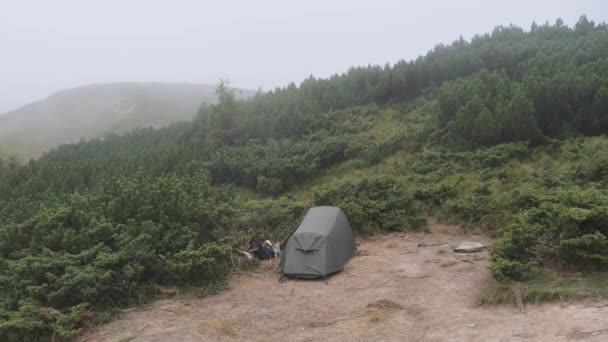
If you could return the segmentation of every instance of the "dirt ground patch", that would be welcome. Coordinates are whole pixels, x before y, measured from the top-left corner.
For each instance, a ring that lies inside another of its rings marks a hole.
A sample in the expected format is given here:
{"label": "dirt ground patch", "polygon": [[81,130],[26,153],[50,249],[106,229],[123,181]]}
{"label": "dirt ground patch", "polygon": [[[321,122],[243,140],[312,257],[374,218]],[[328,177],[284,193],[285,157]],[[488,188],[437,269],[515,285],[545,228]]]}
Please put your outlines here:
{"label": "dirt ground patch", "polygon": [[286,281],[279,284],[274,262],[264,264],[262,268],[231,279],[230,289],[220,294],[201,299],[178,297],[158,301],[125,314],[121,319],[100,327],[83,337],[81,341],[269,341],[485,341],[587,341],[596,342],[608,340],[608,302],[553,303],[528,307],[522,312],[511,306],[479,307],[476,301],[490,277],[487,251],[465,256],[452,253],[453,247],[465,240],[489,243],[484,237],[449,233],[459,231],[433,222],[430,233],[403,234],[361,241],[359,247],[361,251],[341,272],[324,281]]}

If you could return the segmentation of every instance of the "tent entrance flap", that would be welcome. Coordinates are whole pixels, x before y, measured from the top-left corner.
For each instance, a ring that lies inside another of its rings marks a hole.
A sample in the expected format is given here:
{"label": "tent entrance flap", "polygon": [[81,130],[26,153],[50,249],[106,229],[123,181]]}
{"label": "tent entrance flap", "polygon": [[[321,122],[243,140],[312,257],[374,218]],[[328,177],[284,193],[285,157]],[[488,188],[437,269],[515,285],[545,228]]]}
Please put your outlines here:
{"label": "tent entrance flap", "polygon": [[342,270],[344,266],[354,255],[356,251],[356,246],[350,225],[346,217],[340,208],[327,206],[314,207],[309,210],[297,229],[293,232],[282,246],[282,251],[280,265],[281,269],[285,275],[299,277],[321,277]]}
{"label": "tent entrance flap", "polygon": [[315,251],[319,250],[322,246],[324,244],[325,240],[324,236],[308,233],[303,234],[295,235],[293,240],[296,249],[304,251]]}

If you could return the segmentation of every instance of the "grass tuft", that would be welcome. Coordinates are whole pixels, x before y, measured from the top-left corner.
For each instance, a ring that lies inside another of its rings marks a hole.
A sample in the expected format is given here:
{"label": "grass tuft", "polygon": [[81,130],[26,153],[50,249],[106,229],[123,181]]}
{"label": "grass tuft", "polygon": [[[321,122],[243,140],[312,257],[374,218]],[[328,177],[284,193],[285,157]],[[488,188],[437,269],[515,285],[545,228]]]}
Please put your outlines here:
{"label": "grass tuft", "polygon": [[525,304],[529,303],[538,304],[557,300],[564,301],[571,299],[600,298],[608,298],[608,273],[582,274],[571,275],[545,271],[537,273],[531,280],[524,282],[500,282],[493,279],[482,294],[479,301],[481,305],[510,304],[515,306],[523,311]]}

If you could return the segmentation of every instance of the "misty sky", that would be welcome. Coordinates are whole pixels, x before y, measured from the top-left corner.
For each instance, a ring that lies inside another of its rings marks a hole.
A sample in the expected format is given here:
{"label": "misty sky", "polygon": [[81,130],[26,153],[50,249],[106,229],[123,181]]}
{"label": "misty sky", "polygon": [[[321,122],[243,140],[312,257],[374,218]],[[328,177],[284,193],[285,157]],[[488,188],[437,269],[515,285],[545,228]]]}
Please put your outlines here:
{"label": "misty sky", "polygon": [[571,26],[582,13],[597,22],[608,21],[608,0],[553,1],[549,0],[525,1],[521,0],[399,1],[331,1],[312,0],[300,1],[278,0],[274,1],[136,0],[0,0],[0,113],[46,96],[55,91],[89,83],[132,81],[167,81],[213,83],[222,78],[228,78],[234,86],[267,89],[293,81],[299,82],[311,74],[320,77],[343,71],[354,65],[379,64],[413,58],[425,53],[439,42],[449,43],[461,35],[467,39],[475,34],[491,31],[495,25],[515,24],[528,29],[532,21],[543,23],[560,17]]}

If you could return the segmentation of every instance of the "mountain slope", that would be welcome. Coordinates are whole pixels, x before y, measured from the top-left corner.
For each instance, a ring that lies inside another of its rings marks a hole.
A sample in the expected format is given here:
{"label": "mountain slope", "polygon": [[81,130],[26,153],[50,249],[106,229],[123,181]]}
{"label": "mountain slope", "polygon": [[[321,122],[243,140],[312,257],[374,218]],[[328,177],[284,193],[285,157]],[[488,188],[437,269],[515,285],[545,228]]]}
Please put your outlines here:
{"label": "mountain slope", "polygon": [[293,230],[305,209],[313,205],[341,206],[357,235],[424,229],[428,214],[486,232],[498,238],[491,250],[491,271],[496,283],[486,302],[507,301],[521,302],[596,295],[608,272],[608,171],[608,45],[608,25],[596,25],[583,17],[572,29],[557,21],[555,25],[532,26],[529,32],[517,27],[498,27],[491,33],[437,47],[421,58],[392,65],[355,68],[327,79],[312,78],[240,102],[224,84],[218,87],[219,103],[201,107],[194,119],[159,129],[138,129],[128,133],[59,147],[32,162],[17,167],[9,160],[0,165],[0,340],[16,341],[74,337],[89,325],[101,323],[114,308],[133,305],[163,293],[164,286],[200,286],[211,292],[241,260],[231,252],[244,246],[251,229],[268,239],[281,240]]}
{"label": "mountain slope", "polygon": [[[141,127],[160,127],[177,121],[191,119],[203,102],[213,102],[215,98],[215,85],[179,83],[116,83],[89,85],[61,91],[51,95],[47,98],[24,106],[0,116],[0,144],[3,150],[16,153],[22,156],[37,156],[55,146],[64,143],[77,141],[81,138],[97,137],[112,132],[118,133]],[[242,96],[250,96],[252,91],[241,91]]]}

